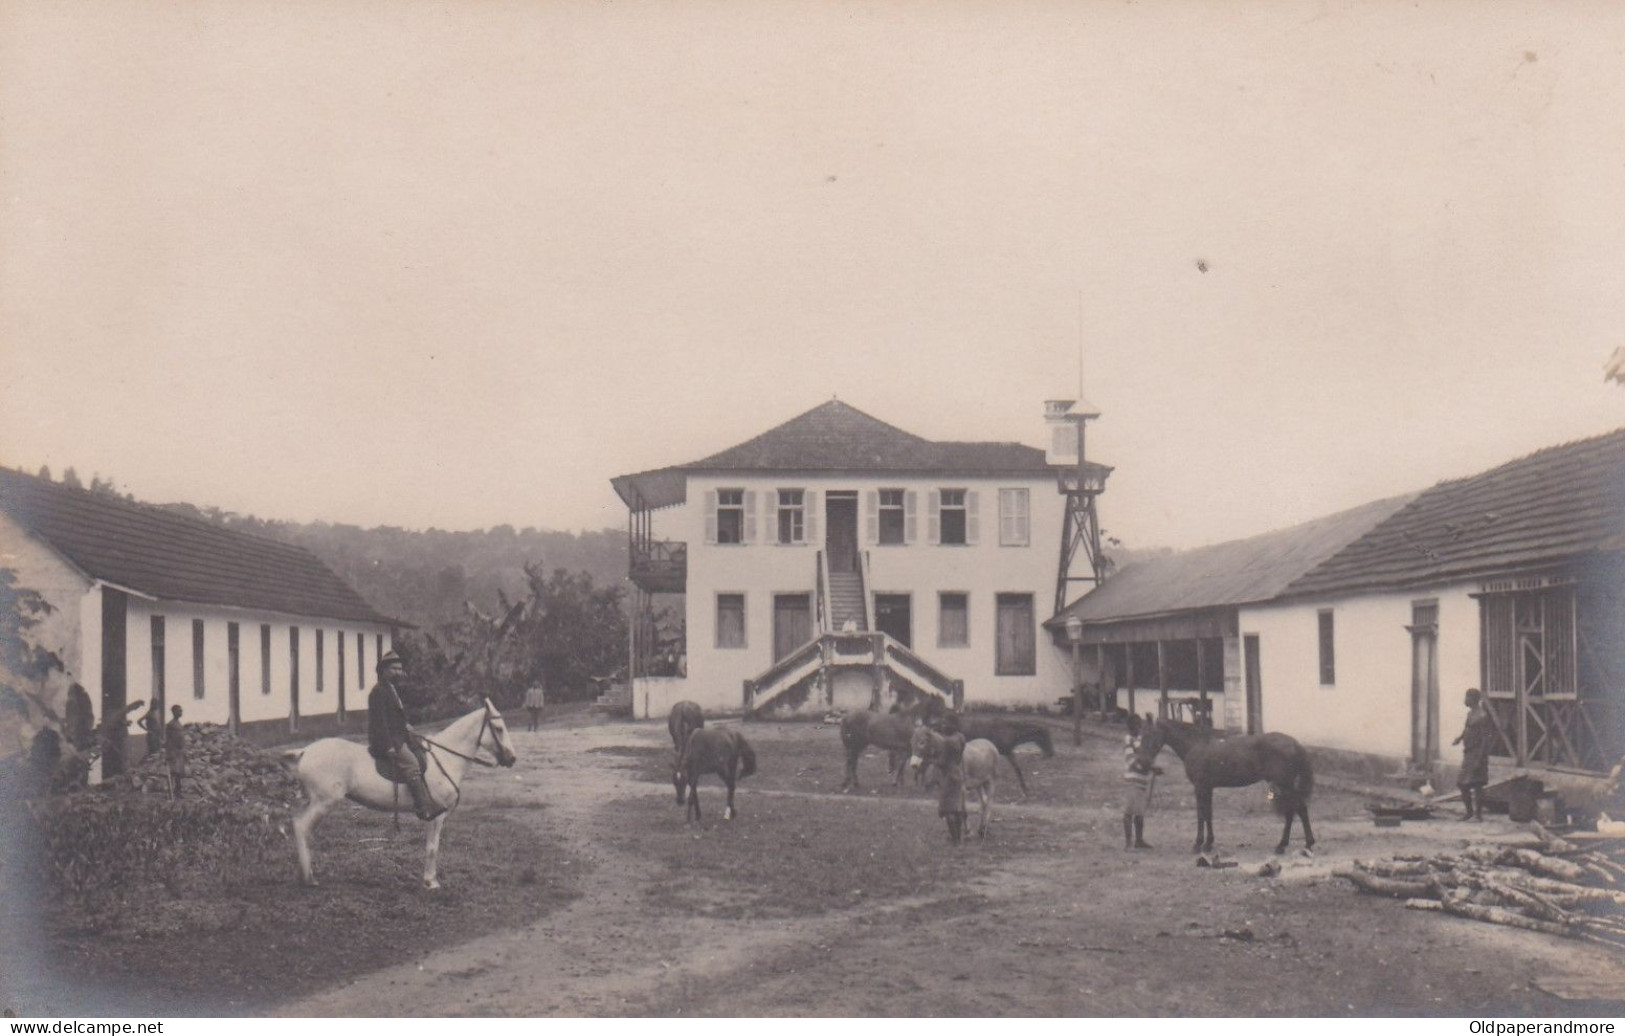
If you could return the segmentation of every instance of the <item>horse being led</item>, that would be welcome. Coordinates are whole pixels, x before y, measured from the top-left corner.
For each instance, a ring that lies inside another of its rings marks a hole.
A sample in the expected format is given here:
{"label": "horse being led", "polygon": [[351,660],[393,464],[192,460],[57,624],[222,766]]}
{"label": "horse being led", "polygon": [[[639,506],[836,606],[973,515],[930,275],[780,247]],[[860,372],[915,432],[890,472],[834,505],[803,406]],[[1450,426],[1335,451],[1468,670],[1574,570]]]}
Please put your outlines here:
{"label": "horse being led", "polygon": [[702,708],[692,701],[682,701],[673,706],[668,718],[668,729],[674,745],[673,781],[676,793],[677,804],[685,804],[685,788],[682,769],[682,758],[689,739],[694,731],[705,726]]}
{"label": "horse being led", "polygon": [[968,818],[966,791],[975,790],[980,804],[978,837],[985,837],[990,820],[998,751],[992,742],[981,738],[967,743],[963,734],[941,735],[922,724],[912,732],[909,765],[917,771],[934,764],[942,774],[939,796],[939,815],[946,820],[951,841],[956,845],[961,842]]}
{"label": "horse being led", "polygon": [[708,773],[720,776],[727,788],[727,800],[723,820],[732,820],[735,816],[734,795],[737,782],[756,772],[756,757],[753,749],[739,731],[730,727],[697,729],[690,734],[678,770],[678,776],[686,786],[688,805],[685,820],[701,820],[701,811],[697,791],[698,778]]}
{"label": "horse being led", "polygon": [[[324,814],[344,798],[378,811],[412,813],[412,797],[401,792],[400,786],[380,776],[364,745],[337,737],[318,740],[304,748],[283,752],[283,760],[293,767],[310,804],[295,818],[292,825],[301,878],[306,885],[315,886],[308,835]],[[494,765],[479,754],[487,748],[501,766],[512,767],[516,761],[503,718],[488,698],[481,707],[453,722],[432,739],[425,737],[427,762],[424,773],[433,800],[452,807],[429,823],[423,879],[426,888],[438,888],[437,871],[439,843],[443,824],[457,804],[465,769],[470,761],[486,766]]]}
{"label": "horse being led", "polygon": [[1306,850],[1315,844],[1308,813],[1308,802],[1314,786],[1310,754],[1293,737],[1276,733],[1221,738],[1210,728],[1172,720],[1156,720],[1146,724],[1138,754],[1150,763],[1167,744],[1184,763],[1186,773],[1195,788],[1197,819],[1196,853],[1214,849],[1213,790],[1217,787],[1244,787],[1263,780],[1270,785],[1275,810],[1286,819],[1276,854],[1284,853],[1289,845],[1294,817],[1301,819]]}
{"label": "horse being led", "polygon": [[1045,758],[1052,758],[1054,753],[1050,729],[1042,723],[1005,717],[982,715],[963,715],[949,710],[931,722],[935,729],[944,734],[962,733],[968,740],[984,739],[991,742],[1015,772],[1024,800],[1028,795],[1023,774],[1014,756],[1014,749],[1022,744],[1033,744],[1039,748]]}

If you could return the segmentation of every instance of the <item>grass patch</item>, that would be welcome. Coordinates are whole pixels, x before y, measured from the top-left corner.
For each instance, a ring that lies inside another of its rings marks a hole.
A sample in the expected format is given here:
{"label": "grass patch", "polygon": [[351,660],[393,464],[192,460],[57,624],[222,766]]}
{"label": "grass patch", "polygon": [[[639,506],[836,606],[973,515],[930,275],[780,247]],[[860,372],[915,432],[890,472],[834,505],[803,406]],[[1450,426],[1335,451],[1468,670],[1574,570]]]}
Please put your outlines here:
{"label": "grass patch", "polygon": [[88,932],[84,920],[47,904],[42,919],[49,935],[46,965],[66,989],[118,1006],[118,1014],[171,1016],[251,1014],[279,1000],[308,994],[425,952],[543,917],[576,897],[590,868],[586,861],[569,857],[556,839],[506,813],[479,809],[458,813],[444,828],[440,861],[441,890],[424,891],[420,879],[425,827],[405,820],[397,834],[387,816],[358,809],[339,809],[322,821],[312,842],[319,889],[306,889],[298,883],[291,840],[281,865],[232,875],[212,886],[132,889],[115,925]]}

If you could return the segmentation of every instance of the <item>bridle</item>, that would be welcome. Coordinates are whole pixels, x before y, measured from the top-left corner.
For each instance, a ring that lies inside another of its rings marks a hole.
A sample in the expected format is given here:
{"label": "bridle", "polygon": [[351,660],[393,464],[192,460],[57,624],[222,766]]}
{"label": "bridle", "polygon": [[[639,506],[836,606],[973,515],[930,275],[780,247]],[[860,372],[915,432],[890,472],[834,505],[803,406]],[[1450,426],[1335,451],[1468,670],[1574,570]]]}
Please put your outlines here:
{"label": "bridle", "polygon": [[[429,748],[438,749],[458,758],[483,766],[493,768],[499,764],[476,754],[467,754],[453,749],[419,733],[418,738]],[[432,751],[427,751],[427,755],[441,774],[453,787],[454,796],[448,810],[455,809],[460,802],[461,791],[459,782],[453,779],[438,756]],[[480,729],[477,734],[473,749],[474,753],[480,752],[485,732],[492,727],[492,711],[489,705],[485,708]],[[493,733],[493,744],[497,743]]]}

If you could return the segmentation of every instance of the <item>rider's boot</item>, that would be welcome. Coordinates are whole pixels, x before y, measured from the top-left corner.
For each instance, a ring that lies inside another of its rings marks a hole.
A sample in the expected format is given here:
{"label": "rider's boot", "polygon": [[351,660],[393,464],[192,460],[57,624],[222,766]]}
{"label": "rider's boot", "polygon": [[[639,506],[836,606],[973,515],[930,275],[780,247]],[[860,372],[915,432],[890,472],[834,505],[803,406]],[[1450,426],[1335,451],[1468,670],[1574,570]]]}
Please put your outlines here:
{"label": "rider's boot", "polygon": [[428,789],[426,779],[420,775],[407,784],[413,800],[415,812],[419,819],[425,821],[430,821],[444,813],[446,809],[435,802]]}

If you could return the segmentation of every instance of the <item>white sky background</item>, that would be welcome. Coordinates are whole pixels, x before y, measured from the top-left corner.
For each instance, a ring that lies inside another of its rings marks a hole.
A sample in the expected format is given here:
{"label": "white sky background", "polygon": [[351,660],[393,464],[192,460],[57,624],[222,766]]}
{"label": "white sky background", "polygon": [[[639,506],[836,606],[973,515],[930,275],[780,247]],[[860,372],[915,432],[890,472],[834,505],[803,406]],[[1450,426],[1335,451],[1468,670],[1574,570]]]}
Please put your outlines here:
{"label": "white sky background", "polygon": [[140,498],[214,504],[267,517],[426,527],[623,527],[610,476],[694,459],[732,445],[834,396],[927,438],[1042,441],[1042,399],[1076,392],[1080,294],[1092,457],[1117,467],[1101,505],[1105,529],[1134,546],[1187,546],[1250,534],[1486,468],[1541,447],[1625,425],[1625,387],[1603,383],[1602,366],[1625,332],[1625,5],[1568,3],[573,3],[10,2],[0,19],[0,463],[109,475]]}

